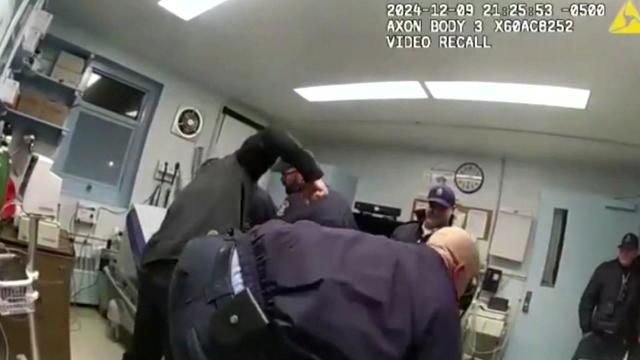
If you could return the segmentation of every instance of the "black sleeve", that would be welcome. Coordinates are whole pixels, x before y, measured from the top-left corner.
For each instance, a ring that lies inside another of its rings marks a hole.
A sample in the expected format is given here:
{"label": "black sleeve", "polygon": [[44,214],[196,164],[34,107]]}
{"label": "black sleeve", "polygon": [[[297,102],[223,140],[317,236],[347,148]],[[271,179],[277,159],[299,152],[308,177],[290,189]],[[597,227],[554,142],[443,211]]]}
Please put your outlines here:
{"label": "black sleeve", "polygon": [[418,351],[416,360],[453,360],[461,358],[460,329],[460,321],[455,311],[451,311],[451,309],[443,310],[437,312],[431,322],[432,324],[418,346]]}
{"label": "black sleeve", "polygon": [[307,182],[312,182],[323,177],[323,172],[319,167],[314,158],[307,152],[302,149],[288,134],[281,130],[270,128],[265,130],[261,133],[264,139],[265,146],[271,151],[286,162],[294,166],[300,173]]}
{"label": "black sleeve", "polygon": [[272,128],[268,128],[248,138],[239,149],[235,153],[237,159],[240,164],[248,173],[255,182],[276,162],[278,157],[295,167],[302,175],[307,182],[312,182],[321,178],[323,173],[312,156],[301,148],[287,133],[281,130]]}
{"label": "black sleeve", "polygon": [[594,272],[589,282],[582,295],[579,306],[579,311],[580,327],[583,333],[591,332],[591,321],[593,316],[593,312],[597,302],[601,287],[600,274],[603,270],[603,266],[601,264]]}
{"label": "black sleeve", "polygon": [[391,238],[397,241],[409,243],[416,243],[420,238],[417,232],[421,231],[421,224],[414,221],[410,221],[412,222],[405,223],[398,226],[393,232]]}
{"label": "black sleeve", "polygon": [[400,225],[394,229],[390,237],[390,238],[394,240],[401,241],[402,237],[403,229],[400,227],[404,225]]}

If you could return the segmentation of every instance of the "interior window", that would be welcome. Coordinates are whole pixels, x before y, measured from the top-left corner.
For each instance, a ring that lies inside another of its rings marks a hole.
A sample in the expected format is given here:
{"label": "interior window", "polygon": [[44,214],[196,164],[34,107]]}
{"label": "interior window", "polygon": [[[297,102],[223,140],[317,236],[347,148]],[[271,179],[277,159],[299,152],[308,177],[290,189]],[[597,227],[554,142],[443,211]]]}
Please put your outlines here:
{"label": "interior window", "polygon": [[[105,119],[82,110],[78,116],[78,121],[69,146],[69,152],[64,165],[64,172],[74,176],[89,179],[114,186],[118,186],[122,176],[128,148],[133,129]],[[111,134],[107,138],[103,134]]]}
{"label": "interior window", "polygon": [[98,72],[94,70],[90,75],[87,87],[83,94],[83,100],[87,102],[100,107],[132,119],[138,119],[145,93],[142,91]]}

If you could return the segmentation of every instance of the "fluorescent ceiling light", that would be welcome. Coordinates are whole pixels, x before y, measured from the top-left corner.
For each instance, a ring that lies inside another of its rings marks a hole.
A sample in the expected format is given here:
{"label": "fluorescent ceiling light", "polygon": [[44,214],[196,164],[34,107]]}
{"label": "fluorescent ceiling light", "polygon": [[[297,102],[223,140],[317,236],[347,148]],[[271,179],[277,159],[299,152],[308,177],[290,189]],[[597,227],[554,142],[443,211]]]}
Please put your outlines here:
{"label": "fluorescent ceiling light", "polygon": [[182,19],[188,21],[228,0],[161,0],[158,4]]}
{"label": "fluorescent ceiling light", "polygon": [[392,82],[382,82],[360,83],[322,86],[301,88],[294,89],[299,95],[311,102],[358,100],[389,99],[423,99],[428,97],[421,84],[416,81],[396,81]]}
{"label": "fluorescent ceiling light", "polygon": [[426,86],[434,98],[439,99],[483,101],[516,103],[562,107],[580,109],[585,109],[587,105],[590,95],[590,90],[553,86],[510,83],[447,81],[441,82],[437,81],[435,82],[425,82]]}

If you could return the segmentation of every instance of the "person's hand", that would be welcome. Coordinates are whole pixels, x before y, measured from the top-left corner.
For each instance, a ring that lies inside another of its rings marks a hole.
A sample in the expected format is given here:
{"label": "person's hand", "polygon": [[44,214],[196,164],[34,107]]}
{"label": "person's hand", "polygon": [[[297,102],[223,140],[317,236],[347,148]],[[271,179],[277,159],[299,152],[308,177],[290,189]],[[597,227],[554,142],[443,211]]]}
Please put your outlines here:
{"label": "person's hand", "polygon": [[304,185],[303,192],[304,196],[307,201],[314,202],[320,200],[324,198],[328,195],[328,189],[326,185],[322,179],[319,179],[315,181]]}

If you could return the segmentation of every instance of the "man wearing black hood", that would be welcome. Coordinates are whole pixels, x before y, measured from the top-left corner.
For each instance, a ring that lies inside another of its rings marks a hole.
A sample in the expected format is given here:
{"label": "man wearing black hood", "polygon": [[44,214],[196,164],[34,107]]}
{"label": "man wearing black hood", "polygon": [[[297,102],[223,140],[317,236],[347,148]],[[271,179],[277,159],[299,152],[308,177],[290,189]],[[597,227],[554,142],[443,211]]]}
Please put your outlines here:
{"label": "man wearing black hood", "polygon": [[273,129],[266,129],[248,138],[236,152],[223,158],[210,159],[202,165],[195,177],[170,206],[159,230],[154,234],[145,247],[138,279],[138,302],[132,346],[122,358],[126,360],[160,360],[164,354],[166,360],[171,358],[168,342],[168,324],[167,317],[168,289],[175,265],[188,241],[212,232],[219,233],[248,228],[250,206],[260,177],[274,164],[279,157],[296,166],[304,178],[306,183],[303,193],[308,200],[313,201],[325,197],[329,193],[322,179],[323,173],[313,158],[299,146],[284,132]]}

